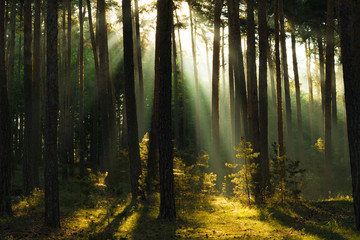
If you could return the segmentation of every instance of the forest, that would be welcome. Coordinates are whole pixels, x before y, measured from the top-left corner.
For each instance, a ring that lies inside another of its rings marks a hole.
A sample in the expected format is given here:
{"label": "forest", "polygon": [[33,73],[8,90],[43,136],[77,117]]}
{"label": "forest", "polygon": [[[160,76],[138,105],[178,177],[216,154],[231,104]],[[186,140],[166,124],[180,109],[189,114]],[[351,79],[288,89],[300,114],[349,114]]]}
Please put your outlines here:
{"label": "forest", "polygon": [[102,0],[0,0],[0,239],[324,239],[360,239],[360,0]]}

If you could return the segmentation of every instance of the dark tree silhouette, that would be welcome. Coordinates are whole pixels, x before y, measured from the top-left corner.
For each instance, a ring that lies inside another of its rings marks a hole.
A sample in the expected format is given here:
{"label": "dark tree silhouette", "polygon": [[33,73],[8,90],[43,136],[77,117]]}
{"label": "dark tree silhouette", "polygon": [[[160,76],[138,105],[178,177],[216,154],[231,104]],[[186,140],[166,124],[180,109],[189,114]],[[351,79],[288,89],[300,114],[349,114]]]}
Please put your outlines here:
{"label": "dark tree silhouette", "polygon": [[173,1],[165,0],[158,0],[158,23],[160,27],[156,28],[160,31],[158,40],[161,47],[159,50],[159,89],[160,93],[159,100],[159,163],[160,189],[160,206],[159,219],[175,220],[176,216],[175,204],[174,187],[173,162],[173,148],[171,132],[171,78],[172,74],[171,61],[171,35],[173,20]]}
{"label": "dark tree silhouette", "polygon": [[0,5],[0,117],[0,137],[1,141],[0,148],[0,209],[0,215],[6,214],[10,216],[12,214],[10,193],[11,171],[12,152],[11,147],[11,129],[10,110],[8,97],[7,84],[7,79],[5,63],[5,49],[4,18],[5,2],[1,0]]}
{"label": "dark tree silhouette", "polygon": [[58,166],[57,147],[58,103],[58,54],[57,49],[58,29],[58,25],[57,21],[58,17],[58,5],[57,1],[48,1],[47,6],[47,82],[45,110],[45,155],[44,153],[45,161],[45,224],[52,227],[60,227],[59,195],[58,182]]}

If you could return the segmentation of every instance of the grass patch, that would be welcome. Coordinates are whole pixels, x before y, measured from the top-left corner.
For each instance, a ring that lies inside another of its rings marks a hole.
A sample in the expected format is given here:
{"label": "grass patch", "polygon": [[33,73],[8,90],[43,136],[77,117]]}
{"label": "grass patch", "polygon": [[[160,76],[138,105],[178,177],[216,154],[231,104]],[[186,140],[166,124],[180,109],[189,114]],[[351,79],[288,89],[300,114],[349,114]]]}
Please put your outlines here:
{"label": "grass patch", "polygon": [[159,201],[159,194],[151,195],[146,202],[132,203],[128,195],[120,195],[106,188],[99,177],[94,176],[87,180],[70,180],[60,185],[61,223],[61,229],[54,230],[44,226],[44,193],[41,189],[34,191],[32,195],[27,197],[19,196],[14,199],[14,216],[10,218],[0,218],[0,239],[91,239],[95,240],[106,239],[312,239],[360,239],[360,235],[355,231],[351,198],[330,199],[325,201],[302,201],[298,203],[289,203],[283,206],[272,205],[261,209],[245,205],[237,201],[230,200],[221,196],[199,194],[177,201],[177,221],[173,223],[157,220]]}

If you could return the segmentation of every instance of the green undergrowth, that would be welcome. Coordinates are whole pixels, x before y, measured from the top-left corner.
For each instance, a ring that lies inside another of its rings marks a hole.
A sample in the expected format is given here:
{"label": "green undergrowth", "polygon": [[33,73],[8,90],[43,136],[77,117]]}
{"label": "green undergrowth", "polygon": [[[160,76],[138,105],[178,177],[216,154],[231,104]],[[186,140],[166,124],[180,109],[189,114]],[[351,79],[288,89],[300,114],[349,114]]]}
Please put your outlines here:
{"label": "green undergrowth", "polygon": [[129,196],[118,191],[108,189],[104,183],[104,175],[92,175],[86,180],[70,180],[61,184],[60,189],[61,221],[61,229],[54,230],[44,226],[44,193],[41,189],[34,191],[32,195],[28,197],[21,196],[14,198],[14,216],[10,218],[0,218],[0,239],[91,239],[95,240],[106,239],[341,239],[360,239],[360,235],[355,231],[351,198],[340,198],[321,201],[301,201],[297,203],[286,203],[282,206],[274,204],[260,209],[243,203],[220,196],[200,193],[188,198],[177,199],[177,221],[171,223],[157,219],[159,200],[159,194],[150,195],[145,202],[132,203]]}

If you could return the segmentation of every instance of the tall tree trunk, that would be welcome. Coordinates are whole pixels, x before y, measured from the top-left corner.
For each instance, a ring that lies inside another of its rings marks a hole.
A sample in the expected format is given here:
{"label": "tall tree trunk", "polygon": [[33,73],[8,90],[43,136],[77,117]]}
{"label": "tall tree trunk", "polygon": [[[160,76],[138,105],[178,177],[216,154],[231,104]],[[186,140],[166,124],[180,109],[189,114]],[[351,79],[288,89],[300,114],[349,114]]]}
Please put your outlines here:
{"label": "tall tree trunk", "polygon": [[5,60],[6,56],[5,52],[4,15],[5,2],[1,0],[0,5],[0,117],[0,138],[2,142],[0,146],[0,212],[0,216],[5,215],[12,216],[11,199],[10,193],[11,183],[11,171],[12,153],[11,144],[12,140],[11,131],[11,122],[9,100],[8,96],[7,83],[6,62]]}
{"label": "tall tree trunk", "polygon": [[95,37],[92,19],[91,5],[90,0],[85,0],[87,1],[88,15],[90,31],[90,35],[92,47],[94,61],[95,69],[95,79],[94,94],[94,98],[92,112],[92,123],[91,146],[91,160],[93,168],[95,169],[99,167],[99,125],[99,83],[100,79],[99,68],[99,61],[96,40],[95,42]]}
{"label": "tall tree trunk", "polygon": [[174,131],[175,140],[174,142],[177,149],[179,146],[179,112],[178,93],[178,86],[177,67],[177,50],[176,45],[175,30],[173,27],[172,32],[172,45],[173,49],[172,54],[173,77],[174,82],[173,86],[174,90]]}
{"label": "tall tree trunk", "polygon": [[41,144],[42,140],[41,121],[41,93],[40,89],[41,85],[41,73],[40,69],[41,53],[41,20],[40,16],[41,8],[41,0],[35,0],[35,11],[34,34],[34,42],[33,49],[34,53],[33,70],[32,98],[32,117],[33,115],[31,126],[32,130],[31,137],[31,142],[34,160],[34,181],[35,187],[39,187],[39,166],[41,162]]}
{"label": "tall tree trunk", "polygon": [[67,66],[66,61],[67,63],[66,50],[66,5],[64,1],[62,8],[62,43],[61,45],[62,55],[59,62],[61,63],[60,68],[61,71],[59,85],[59,100],[60,118],[59,141],[59,155],[61,163],[62,180],[67,180],[68,176],[68,169],[66,149],[66,114],[65,107],[66,103],[65,99],[66,91],[65,92],[66,86],[66,72]]}
{"label": "tall tree trunk", "polygon": [[219,92],[220,70],[220,28],[221,20],[222,0],[215,0],[214,19],[214,31],[213,54],[213,64],[212,71],[213,69],[212,78],[212,109],[211,113],[212,119],[212,140],[213,158],[216,165],[214,166],[217,171],[218,183],[220,187],[223,180],[223,170],[225,162],[220,158],[219,149],[221,148],[220,144],[219,123]]}
{"label": "tall tree trunk", "polygon": [[138,115],[139,131],[140,136],[142,136],[145,134],[145,130],[144,113],[145,109],[144,100],[145,102],[144,95],[144,88],[143,77],[142,56],[141,47],[140,30],[139,9],[138,4],[138,0],[134,0],[135,4],[135,31],[136,39],[135,44],[136,42],[136,56],[137,68],[138,70],[136,74],[138,74],[139,91],[138,104],[138,112],[137,110]]}
{"label": "tall tree trunk", "polygon": [[270,75],[271,88],[272,102],[271,106],[276,106],[276,91],[275,74],[274,70],[277,70],[274,68],[274,64],[273,55],[271,49],[271,39],[269,35],[267,54],[268,62],[268,63]]}
{"label": "tall tree trunk", "polygon": [[195,90],[195,122],[196,142],[196,150],[198,153],[201,149],[202,145],[201,135],[200,112],[200,104],[199,85],[198,74],[197,61],[196,40],[196,26],[193,22],[194,20],[192,7],[190,3],[188,1],[190,15],[190,19],[191,39],[192,46],[193,66],[194,70]]}
{"label": "tall tree trunk", "polygon": [[134,61],[133,40],[132,38],[133,34],[132,30],[131,7],[131,0],[122,0],[123,8],[123,23],[124,49],[125,89],[125,97],[127,120],[126,118],[128,130],[128,144],[130,164],[130,174],[132,198],[134,202],[140,194],[138,184],[141,172],[141,163],[139,151],[138,138],[138,129],[136,111],[135,89],[134,70]]}
{"label": "tall tree trunk", "polygon": [[286,172],[285,171],[284,147],[283,124],[282,101],[281,77],[280,60],[279,34],[279,0],[275,0],[274,12],[275,24],[275,47],[276,81],[277,103],[277,117],[278,139],[278,143],[279,147],[278,154],[278,158],[280,166],[280,175],[281,187],[280,185],[281,192],[281,196],[282,202],[284,201]]}
{"label": "tall tree trunk", "polygon": [[[17,116],[17,108],[16,106],[17,102],[14,97],[15,90],[14,85],[15,74],[14,76],[15,70],[15,37],[16,31],[15,33],[16,27],[15,29],[16,23],[16,1],[12,1],[11,9],[10,22],[10,34],[8,44],[8,61],[6,62],[7,66],[7,85],[9,101],[9,107],[10,107],[9,111],[11,122],[11,133],[13,141],[12,144],[13,153],[17,151],[17,142],[18,128],[16,114]],[[16,158],[12,158],[15,160],[12,164],[12,170],[16,168]],[[14,124],[14,116],[15,118],[15,124]]]}
{"label": "tall tree trunk", "polygon": [[45,153],[44,158],[46,159],[45,168],[45,224],[52,227],[60,227],[59,195],[58,182],[57,133],[58,101],[58,55],[57,50],[58,28],[57,19],[58,21],[57,5],[57,1],[49,1],[47,4],[47,83],[45,117]]}
{"label": "tall tree trunk", "polygon": [[270,167],[269,160],[268,137],[268,95],[267,72],[267,61],[268,41],[267,12],[267,1],[263,0],[259,2],[259,10],[258,14],[259,24],[259,97],[259,116],[260,138],[260,153],[258,172],[257,174],[260,175],[259,179],[261,179],[260,188],[262,200],[262,203],[265,199],[266,195],[266,191],[270,186]]}
{"label": "tall tree trunk", "polygon": [[332,124],[332,133],[333,145],[334,145],[336,149],[338,145],[334,143],[336,141],[338,136],[337,121],[338,120],[337,113],[337,97],[336,78],[335,65],[334,63],[332,70],[332,86],[331,93],[332,97],[331,108],[331,112],[332,118],[331,116]]}
{"label": "tall tree trunk", "polygon": [[83,177],[85,173],[85,157],[86,151],[85,134],[84,123],[85,125],[84,119],[85,121],[84,114],[84,50],[83,25],[84,21],[83,16],[83,0],[79,0],[79,10],[80,28],[80,32],[79,53],[79,73],[80,95],[80,101],[79,106],[80,110],[79,117],[80,120],[79,125],[79,130],[80,144],[79,148],[80,156],[80,177]]}
{"label": "tall tree trunk", "polygon": [[159,97],[159,150],[160,196],[160,206],[159,219],[175,220],[176,218],[174,187],[173,162],[173,148],[171,138],[171,32],[173,21],[173,2],[166,0],[159,0],[158,5],[158,15],[160,27],[157,29],[161,29],[158,40],[161,44],[161,48],[159,50],[159,89],[161,93]]}
{"label": "tall tree trunk", "polygon": [[23,173],[23,186],[25,194],[29,194],[33,190],[35,186],[34,175],[34,167],[35,165],[32,145],[31,142],[32,131],[31,127],[32,119],[32,81],[32,14],[31,5],[32,1],[30,0],[24,2],[24,99],[25,121],[25,130],[24,139],[25,143],[24,148]]}
{"label": "tall tree trunk", "polygon": [[283,70],[284,78],[283,76],[284,83],[285,97],[286,117],[287,135],[286,133],[287,141],[287,155],[293,158],[295,157],[293,147],[294,149],[293,138],[292,118],[291,103],[290,90],[289,83],[288,66],[287,59],[287,55],[286,38],[285,31],[283,7],[283,0],[280,0],[279,12],[281,33],[280,37],[281,43],[281,53]]}
{"label": "tall tree trunk", "polygon": [[298,135],[298,152],[299,160],[302,162],[304,159],[304,151],[303,132],[302,121],[301,102],[300,87],[299,78],[298,67],[296,51],[296,40],[295,33],[293,32],[291,33],[292,51],[292,58],[293,62],[294,78],[295,83],[296,99],[296,109],[297,115]]}
{"label": "tall tree trunk", "polygon": [[326,182],[327,186],[326,193],[332,185],[332,154],[331,147],[332,149],[331,139],[332,141],[331,133],[332,129],[331,122],[331,108],[332,80],[334,64],[334,0],[328,0],[327,20],[326,39],[327,46],[326,47],[326,68],[325,91],[325,166]]}
{"label": "tall tree trunk", "polygon": [[309,95],[309,103],[310,129],[310,140],[311,144],[315,139],[314,138],[313,116],[313,108],[314,110],[313,103],[313,92],[312,77],[310,68],[311,66],[310,47],[310,45],[309,47],[310,41],[309,41],[309,45],[307,40],[305,40],[306,61],[307,75],[308,79]]}
{"label": "tall tree trunk", "polygon": [[325,77],[324,64],[325,62],[324,57],[323,42],[322,38],[321,29],[319,28],[317,35],[317,42],[319,54],[320,72],[321,93],[321,100],[322,110],[324,114],[325,102]]}
{"label": "tall tree trunk", "polygon": [[[182,101],[183,112],[182,131],[182,145],[184,148],[186,136],[186,111],[185,92],[185,85],[184,70],[184,66],[183,57],[181,40],[180,29],[178,28],[179,47],[180,53],[180,61],[181,67],[180,71],[181,81]],[[177,14],[176,15],[177,23],[179,23],[179,22]],[[176,9],[175,12],[176,14]]]}
{"label": "tall tree trunk", "polygon": [[352,191],[355,217],[356,229],[360,231],[360,180],[359,176],[360,172],[360,128],[359,130],[360,122],[359,108],[360,96],[360,80],[359,63],[360,49],[358,45],[360,34],[358,27],[359,21],[359,3],[356,1],[357,6],[353,6],[353,0],[340,0],[340,18],[341,40],[341,48],[343,67],[345,93],[347,121],[350,157],[352,181]]}
{"label": "tall tree trunk", "polygon": [[73,116],[74,110],[72,102],[73,101],[71,92],[72,90],[71,86],[72,84],[71,75],[72,69],[71,71],[72,61],[72,33],[71,35],[72,27],[71,19],[72,15],[72,0],[68,0],[67,25],[67,59],[66,64],[67,62],[66,75],[66,97],[65,95],[66,101],[65,111],[66,131],[66,144],[67,160],[69,173],[69,177],[74,175],[74,148],[73,144],[74,140],[73,139],[74,135],[73,124]]}
{"label": "tall tree trunk", "polygon": [[229,48],[231,44],[230,54],[231,60],[231,67],[234,79],[235,79],[235,94],[234,111],[235,145],[238,145],[240,142],[240,138],[241,134],[249,135],[247,131],[246,131],[248,123],[247,120],[248,108],[247,103],[247,99],[244,67],[242,50],[241,45],[241,40],[239,14],[239,0],[233,0],[229,2],[230,11],[231,10],[229,15],[231,22],[229,26],[229,30],[231,38],[229,41]]}
{"label": "tall tree trunk", "polygon": [[[253,145],[254,152],[260,152],[260,139],[259,120],[258,109],[259,111],[258,100],[258,92],[256,70],[255,34],[254,13],[254,0],[249,0],[247,3],[247,67],[248,89],[248,100],[249,128],[251,132],[250,139]],[[255,202],[260,205],[262,201],[261,196],[261,191],[259,183],[261,183],[260,175],[254,175],[255,188],[254,192],[255,196]],[[259,163],[258,158],[253,162]]]}

